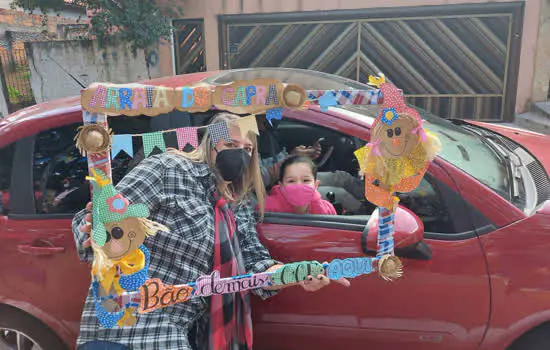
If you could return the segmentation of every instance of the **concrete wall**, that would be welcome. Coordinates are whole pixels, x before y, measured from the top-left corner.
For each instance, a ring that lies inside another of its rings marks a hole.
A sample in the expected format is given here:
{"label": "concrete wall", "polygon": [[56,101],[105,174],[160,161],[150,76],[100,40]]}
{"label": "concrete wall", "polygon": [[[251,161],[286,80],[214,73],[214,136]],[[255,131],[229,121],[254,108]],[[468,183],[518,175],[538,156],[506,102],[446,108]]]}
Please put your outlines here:
{"label": "concrete wall", "polygon": [[540,17],[540,24],[538,36],[538,40],[536,54],[532,101],[535,102],[543,102],[548,100],[550,80],[550,0],[542,0],[542,5]]}
{"label": "concrete wall", "polygon": [[[394,0],[390,1],[370,0],[264,0],[186,0],[181,2],[183,9],[186,18],[204,18],[204,30],[206,65],[208,70],[220,70],[219,54],[218,15],[235,14],[249,14],[283,12],[316,11],[322,11],[390,7],[424,6],[475,3],[498,2],[511,2],[507,0],[414,0]],[[526,108],[533,95],[533,82],[541,6],[541,2],[546,0],[525,0],[525,16],[524,21],[516,111],[523,112]],[[171,62],[171,55],[165,55],[161,58]],[[160,0],[168,4],[170,0]]]}
{"label": "concrete wall", "polygon": [[[127,47],[122,46],[99,49],[97,43],[87,40],[69,41],[36,42],[26,43],[29,56],[29,64],[31,71],[31,85],[37,103],[58,98],[77,95],[82,88],[71,76],[75,78],[85,86],[98,81],[117,83],[127,83],[149,79],[143,51],[139,51],[135,57]],[[151,79],[161,77],[160,66],[158,62],[150,68]]]}

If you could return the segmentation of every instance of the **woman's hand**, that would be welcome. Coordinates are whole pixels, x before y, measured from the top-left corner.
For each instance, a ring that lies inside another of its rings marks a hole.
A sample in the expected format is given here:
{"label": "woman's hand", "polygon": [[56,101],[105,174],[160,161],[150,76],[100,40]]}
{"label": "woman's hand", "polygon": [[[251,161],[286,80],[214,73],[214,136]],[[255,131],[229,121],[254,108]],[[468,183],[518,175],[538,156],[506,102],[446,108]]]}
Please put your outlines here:
{"label": "woman's hand", "polygon": [[[305,290],[309,292],[314,292],[319,290],[327,286],[331,283],[330,279],[324,275],[318,275],[316,279],[312,276],[308,276],[308,279],[305,281],[300,281],[298,284]],[[350,282],[344,278],[339,279],[334,281],[339,283],[346,287],[350,287]]]}
{"label": "woman's hand", "polygon": [[[85,215],[85,221],[86,223],[80,227],[81,231],[89,234],[91,233],[92,225],[92,215],[93,214],[89,213]],[[91,246],[91,239],[89,238],[83,242],[82,247],[87,248]],[[86,206],[86,210],[87,210],[91,212],[92,210],[92,202],[89,202]]]}

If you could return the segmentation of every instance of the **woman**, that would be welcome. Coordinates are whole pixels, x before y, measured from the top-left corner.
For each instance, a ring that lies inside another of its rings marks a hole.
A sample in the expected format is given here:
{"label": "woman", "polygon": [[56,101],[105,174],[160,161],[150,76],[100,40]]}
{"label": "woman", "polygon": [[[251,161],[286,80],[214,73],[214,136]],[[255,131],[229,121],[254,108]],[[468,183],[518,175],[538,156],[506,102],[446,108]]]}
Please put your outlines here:
{"label": "woman", "polygon": [[[193,281],[198,277],[219,270],[223,276],[270,271],[281,265],[272,259],[258,239],[253,218],[247,202],[255,190],[261,212],[263,212],[265,192],[261,178],[255,136],[250,133],[244,138],[235,122],[240,117],[227,113],[219,113],[211,123],[227,122],[231,143],[222,139],[212,146],[211,136],[207,133],[196,151],[186,154],[175,150],[146,159],[126,175],[117,186],[117,190],[132,203],[145,203],[149,207],[151,220],[164,224],[171,229],[170,233],[160,232],[146,243],[150,251],[150,278],[160,278],[165,284],[180,284]],[[126,328],[102,329],[98,325],[93,305],[93,296],[90,290],[83,312],[78,345],[96,340],[116,342],[135,349],[248,349],[252,346],[249,295],[231,294],[206,298],[197,298],[149,313],[140,315],[135,326]],[[80,259],[92,261],[88,240],[91,216],[86,209],[76,215],[72,222]],[[325,276],[310,277],[310,281],[300,283],[305,290],[313,291],[330,284]],[[260,289],[252,291],[263,298],[275,295],[275,290]]]}

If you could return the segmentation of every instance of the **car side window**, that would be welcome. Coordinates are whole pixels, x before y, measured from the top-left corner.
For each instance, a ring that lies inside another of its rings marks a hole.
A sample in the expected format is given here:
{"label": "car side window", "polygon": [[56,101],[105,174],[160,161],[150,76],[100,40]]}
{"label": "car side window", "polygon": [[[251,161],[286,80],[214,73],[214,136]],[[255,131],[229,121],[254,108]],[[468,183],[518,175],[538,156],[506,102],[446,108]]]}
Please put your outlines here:
{"label": "car side window", "polygon": [[15,149],[15,144],[11,144],[0,149],[0,215],[8,215],[10,207],[10,189],[13,161]]}
{"label": "car side window", "polygon": [[[289,152],[298,145],[310,146],[317,139],[323,136],[321,157],[316,162],[321,163],[317,178],[320,182],[318,190],[323,198],[333,204],[339,215],[354,216],[360,216],[371,215],[377,207],[364,198],[365,185],[359,174],[359,165],[354,155],[354,151],[366,144],[366,142],[322,126],[304,123],[294,120],[285,118],[276,125],[275,132],[276,138],[261,134],[259,139],[260,157],[265,158],[285,148]],[[464,225],[458,224],[453,219],[453,215],[446,204],[442,190],[442,184],[430,174],[426,174],[418,188],[408,193],[398,194],[401,199],[400,204],[409,209],[422,220],[426,232],[451,234],[463,232],[472,229],[464,226],[468,224],[465,219]],[[449,188],[444,196],[459,196]],[[266,133],[271,130],[268,129],[262,132]],[[329,154],[327,159],[323,158]]]}
{"label": "car side window", "polygon": [[[82,156],[76,148],[74,138],[81,123],[75,123],[70,125],[43,131],[35,136],[35,149],[33,159],[33,174],[36,212],[40,214],[73,214],[81,210],[90,200],[90,184],[84,179],[88,174],[87,158]],[[109,120],[109,125],[115,134],[128,133],[132,134],[149,132],[149,117],[117,117]],[[112,174],[114,184],[118,183],[130,169],[134,160],[122,151],[112,162]],[[133,141],[135,150],[142,149],[141,138],[135,137]]]}
{"label": "car side window", "polygon": [[423,223],[425,232],[440,233],[457,233],[462,231],[457,231],[443,197],[436,184],[437,180],[427,174],[421,181],[418,187],[411,192],[398,194],[401,205],[409,209],[419,217]]}

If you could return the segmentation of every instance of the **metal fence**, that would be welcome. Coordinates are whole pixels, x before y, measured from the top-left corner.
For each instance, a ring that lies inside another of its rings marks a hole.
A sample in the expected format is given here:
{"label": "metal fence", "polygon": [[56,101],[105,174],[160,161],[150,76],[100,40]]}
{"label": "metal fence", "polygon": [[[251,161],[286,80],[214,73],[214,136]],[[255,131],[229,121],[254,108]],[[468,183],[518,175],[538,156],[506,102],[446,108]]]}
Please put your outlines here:
{"label": "metal fence", "polygon": [[31,73],[25,49],[13,49],[9,50],[4,50],[0,51],[0,77],[8,107],[8,112],[12,113],[18,110],[35,104],[36,102],[32,90],[30,82]]}

